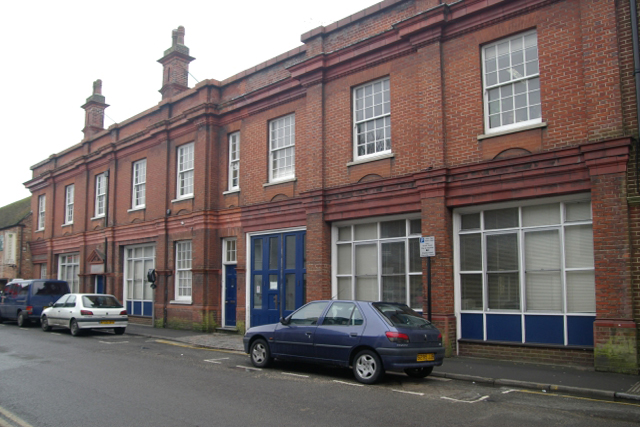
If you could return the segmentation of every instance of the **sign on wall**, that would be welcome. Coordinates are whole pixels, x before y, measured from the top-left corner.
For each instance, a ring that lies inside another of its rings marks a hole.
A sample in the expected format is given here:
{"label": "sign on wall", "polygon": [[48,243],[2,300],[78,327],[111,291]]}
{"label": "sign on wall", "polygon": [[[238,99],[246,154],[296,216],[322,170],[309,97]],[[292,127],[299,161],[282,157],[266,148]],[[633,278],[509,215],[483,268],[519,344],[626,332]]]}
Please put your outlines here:
{"label": "sign on wall", "polygon": [[420,238],[420,257],[435,257],[435,236],[424,236]]}

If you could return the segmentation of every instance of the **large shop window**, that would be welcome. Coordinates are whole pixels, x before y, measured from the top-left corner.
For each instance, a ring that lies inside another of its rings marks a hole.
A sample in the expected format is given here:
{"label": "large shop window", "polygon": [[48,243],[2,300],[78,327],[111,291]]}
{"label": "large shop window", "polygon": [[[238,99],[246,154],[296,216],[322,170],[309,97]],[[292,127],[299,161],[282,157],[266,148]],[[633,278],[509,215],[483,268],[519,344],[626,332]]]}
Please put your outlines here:
{"label": "large shop window", "polygon": [[79,254],[65,254],[59,256],[58,280],[63,280],[67,282],[72,293],[76,293],[79,292]]}
{"label": "large shop window", "polygon": [[125,248],[124,290],[127,311],[130,315],[151,317],[153,313],[153,290],[147,280],[147,272],[151,269],[155,268],[155,249],[154,245],[148,245],[146,246],[129,246]]}
{"label": "large shop window", "polygon": [[334,233],[335,276],[333,297],[339,299],[353,299],[371,301],[383,301],[404,303],[417,310],[423,310],[422,271],[422,261],[420,257],[419,240],[421,229],[421,219],[395,219],[393,220],[337,226]]}
{"label": "large shop window", "polygon": [[461,315],[461,338],[494,341],[589,346],[593,345],[592,323],[595,318],[595,284],[591,206],[589,200],[577,200],[467,212],[457,214],[459,289],[458,295]]}

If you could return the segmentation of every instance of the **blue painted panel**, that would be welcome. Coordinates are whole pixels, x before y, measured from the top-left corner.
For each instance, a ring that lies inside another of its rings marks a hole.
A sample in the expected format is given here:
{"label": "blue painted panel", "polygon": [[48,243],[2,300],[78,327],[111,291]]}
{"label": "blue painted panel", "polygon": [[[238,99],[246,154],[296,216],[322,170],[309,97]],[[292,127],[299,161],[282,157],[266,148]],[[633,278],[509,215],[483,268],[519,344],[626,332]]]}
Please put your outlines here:
{"label": "blue painted panel", "polygon": [[133,304],[133,315],[140,316],[142,315],[142,302],[140,301],[134,301]]}
{"label": "blue painted panel", "polygon": [[133,314],[132,309],[132,303],[131,301],[127,301],[126,303],[126,307],[128,314]]}
{"label": "blue painted panel", "polygon": [[567,316],[568,336],[568,344],[573,345],[588,346],[592,347],[594,345],[593,336],[594,335],[593,328],[593,324],[595,320],[595,316]]}
{"label": "blue painted panel", "polygon": [[461,338],[483,340],[484,336],[483,330],[484,330],[483,318],[483,314],[461,313]]}
{"label": "blue painted panel", "polygon": [[486,314],[487,330],[487,340],[492,341],[497,341],[522,342],[522,323],[520,315],[496,314]]}
{"label": "blue painted panel", "polygon": [[143,301],[143,316],[150,317],[152,316],[153,305],[152,301]]}
{"label": "blue painted panel", "polygon": [[557,344],[564,345],[564,323],[563,316],[541,315],[525,315],[525,342],[530,343]]}

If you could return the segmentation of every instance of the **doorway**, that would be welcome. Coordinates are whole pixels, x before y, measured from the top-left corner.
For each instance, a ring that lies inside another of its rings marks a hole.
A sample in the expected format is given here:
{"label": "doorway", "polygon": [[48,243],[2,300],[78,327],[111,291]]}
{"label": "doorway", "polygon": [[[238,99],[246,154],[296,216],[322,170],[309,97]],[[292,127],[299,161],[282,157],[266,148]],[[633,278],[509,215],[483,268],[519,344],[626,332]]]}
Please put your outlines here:
{"label": "doorway", "polygon": [[306,276],[305,231],[294,231],[256,236],[252,236],[250,241],[251,249],[250,302],[251,312],[250,325],[255,326],[271,323],[276,323],[280,317],[286,317],[305,303]]}

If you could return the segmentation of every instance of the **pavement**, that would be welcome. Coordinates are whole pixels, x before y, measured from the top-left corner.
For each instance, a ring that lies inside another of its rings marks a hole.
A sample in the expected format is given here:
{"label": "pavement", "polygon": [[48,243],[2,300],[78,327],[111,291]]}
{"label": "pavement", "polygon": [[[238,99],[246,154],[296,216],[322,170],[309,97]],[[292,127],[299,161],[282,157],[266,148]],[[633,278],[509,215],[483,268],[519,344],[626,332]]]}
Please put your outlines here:
{"label": "pavement", "polygon": [[[488,385],[532,389],[552,393],[582,396],[603,399],[640,402],[640,376],[595,371],[591,368],[582,368],[545,364],[539,364],[457,356],[445,359],[444,364],[434,369],[432,376],[479,383]],[[236,351],[244,353],[242,335],[231,333],[206,333],[184,330],[164,329],[129,323],[126,334],[136,335],[188,344],[199,347]]]}

